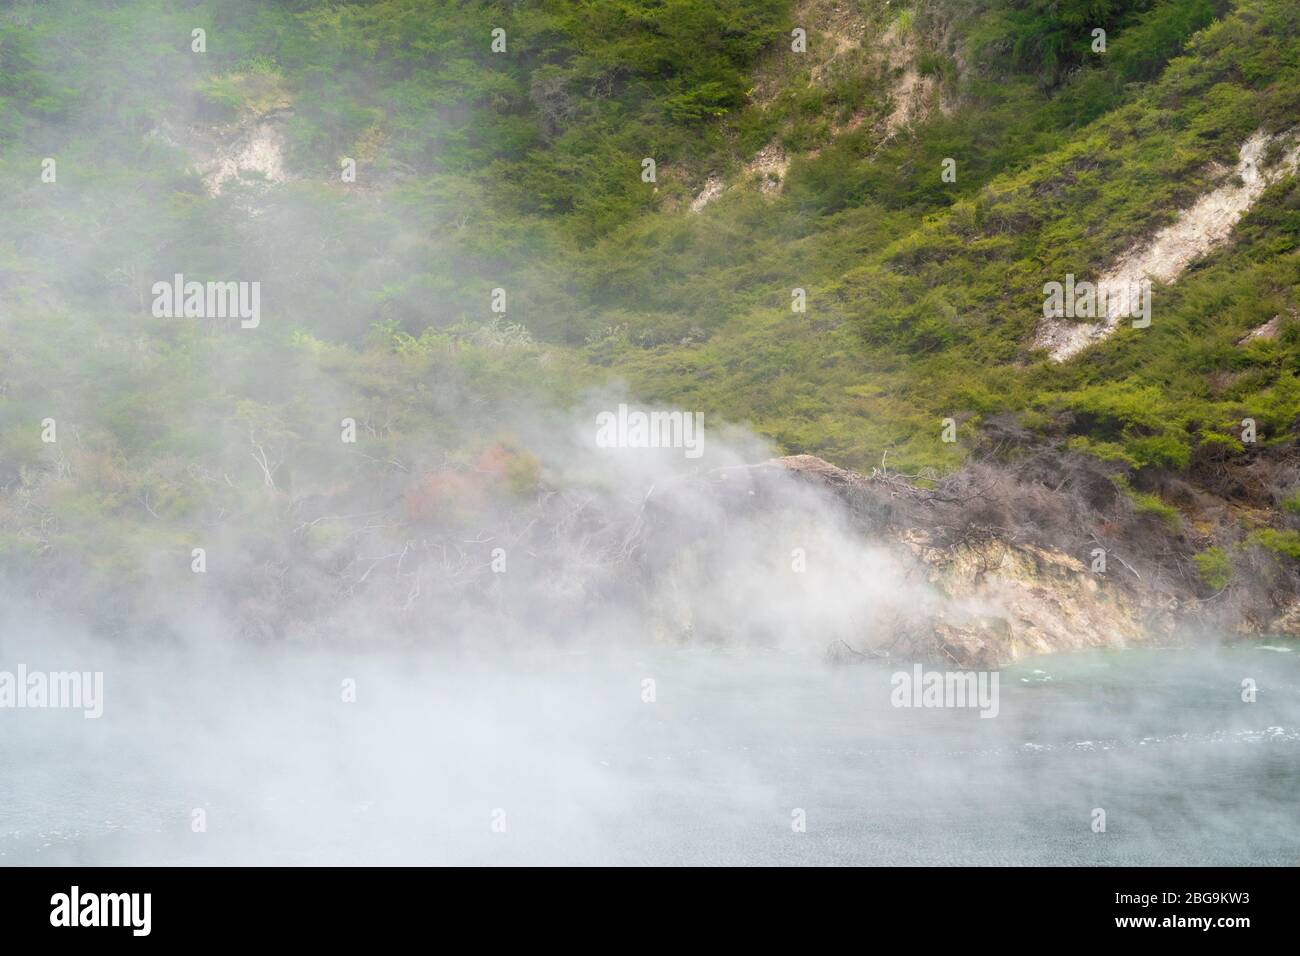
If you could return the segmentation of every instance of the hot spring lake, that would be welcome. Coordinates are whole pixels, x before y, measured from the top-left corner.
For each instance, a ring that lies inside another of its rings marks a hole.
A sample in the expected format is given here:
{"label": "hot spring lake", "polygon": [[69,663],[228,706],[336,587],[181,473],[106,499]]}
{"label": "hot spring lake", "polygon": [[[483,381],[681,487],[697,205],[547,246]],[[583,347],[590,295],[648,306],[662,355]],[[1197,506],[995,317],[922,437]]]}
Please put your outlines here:
{"label": "hot spring lake", "polygon": [[[1001,671],[998,717],[981,720],[976,709],[906,709],[890,706],[890,674],[910,666],[879,662],[833,669],[814,654],[710,649],[599,650],[482,656],[257,647],[115,652],[112,660],[26,650],[28,668],[101,668],[104,672],[104,716],[90,721],[74,710],[0,710],[0,865],[57,864],[1235,864],[1296,865],[1300,853],[1300,648],[1277,639],[1212,648],[1097,652],[1037,659]],[[1258,687],[1255,703],[1242,702],[1243,679]],[[1095,808],[1105,809],[1106,831],[1092,832]],[[356,702],[343,702],[341,686],[354,680]],[[645,679],[654,680],[654,702],[642,701]],[[806,832],[791,828],[801,809]]]}

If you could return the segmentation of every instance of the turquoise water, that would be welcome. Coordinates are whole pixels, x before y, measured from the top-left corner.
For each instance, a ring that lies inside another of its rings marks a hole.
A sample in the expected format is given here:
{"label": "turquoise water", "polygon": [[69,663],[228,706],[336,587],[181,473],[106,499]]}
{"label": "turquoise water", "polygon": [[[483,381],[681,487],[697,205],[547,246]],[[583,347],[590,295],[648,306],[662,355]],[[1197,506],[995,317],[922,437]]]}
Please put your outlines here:
{"label": "turquoise water", "polygon": [[[998,717],[982,720],[973,709],[899,709],[890,705],[890,665],[831,668],[812,655],[703,649],[515,655],[490,659],[405,652],[356,655],[305,649],[134,652],[105,665],[105,713],[97,722],[72,712],[0,711],[0,864],[122,863],[1103,864],[1297,864],[1300,859],[1300,651],[1278,640],[1269,646],[1091,653],[1033,660],[1001,672]],[[1250,677],[1259,686],[1256,703],[1241,701],[1241,682]],[[340,700],[344,679],[356,681],[356,703]],[[1106,810],[1106,832],[1092,832],[1093,809]],[[194,832],[195,809],[206,814],[206,831]],[[643,701],[647,679],[654,680],[654,702]],[[791,829],[801,809],[807,830]]]}

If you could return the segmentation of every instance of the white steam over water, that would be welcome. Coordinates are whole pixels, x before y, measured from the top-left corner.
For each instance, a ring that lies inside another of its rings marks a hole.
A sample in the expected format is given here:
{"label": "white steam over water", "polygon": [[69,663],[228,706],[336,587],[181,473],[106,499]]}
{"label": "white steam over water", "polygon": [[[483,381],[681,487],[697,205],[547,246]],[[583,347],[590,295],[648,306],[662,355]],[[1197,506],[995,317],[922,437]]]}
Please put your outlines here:
{"label": "white steam over water", "polygon": [[[764,491],[744,464],[763,453],[711,435],[705,459],[591,451],[589,428],[575,441],[534,442],[560,451],[546,466],[565,493],[559,512],[582,506],[527,548],[512,547],[509,571],[485,591],[476,576],[421,579],[426,603],[391,630],[395,605],[376,573],[367,589],[286,640],[239,639],[222,616],[228,601],[188,603],[159,588],[165,630],[104,637],[42,603],[11,599],[0,606],[0,670],[103,672],[103,716],[87,721],[78,709],[0,709],[0,864],[720,864],[983,864],[1294,863],[1300,854],[1293,799],[1300,780],[1300,659],[1287,644],[1053,656],[1002,671],[996,718],[984,720],[976,709],[894,708],[891,676],[911,663],[878,660],[836,669],[822,655],[836,638],[859,646],[903,612],[935,599],[861,535],[830,497],[778,473]],[[805,549],[810,570],[792,574],[792,548]],[[1240,699],[1245,678],[1259,687],[1254,704]],[[1091,830],[1096,808],[1106,811],[1106,833]]]}
{"label": "white steam over water", "polygon": [[[846,863],[985,864],[1295,863],[1300,846],[1292,821],[1300,755],[1297,658],[1245,648],[1103,653],[1054,658],[1004,672],[999,717],[983,721],[975,711],[895,709],[889,705],[891,666],[881,663],[835,670],[808,654],[778,649],[600,649],[494,653],[362,652],[196,640],[186,647],[115,646],[52,631],[12,611],[4,617],[5,658],[20,654],[35,668],[99,667],[106,675],[104,716],[89,722],[73,711],[0,711],[0,862],[7,864],[285,863],[580,864]],[[1261,688],[1256,704],[1241,703],[1238,687],[1247,675]],[[1098,806],[1107,812],[1107,833],[1092,833],[1090,813]],[[341,701],[342,680],[356,681],[356,703]],[[194,809],[206,811],[207,832],[193,832]],[[791,830],[796,808],[806,812],[807,832]],[[654,679],[655,702],[643,701],[644,680]]]}
{"label": "white steam over water", "polygon": [[[499,262],[553,247],[530,227],[506,241],[513,223],[472,178],[386,176],[379,163],[355,184],[335,180],[334,155],[294,157],[280,115],[209,118],[181,73],[165,110],[147,83],[147,57],[132,72],[52,29],[33,30],[30,52],[120,96],[102,111],[79,108],[47,132],[61,152],[58,182],[36,183],[37,153],[15,159],[15,230],[0,230],[0,250],[18,266],[0,324],[27,369],[7,390],[26,449],[48,415],[60,435],[5,470],[21,552],[0,580],[0,674],[82,672],[102,677],[102,715],[87,720],[81,709],[0,706],[0,864],[970,864],[1296,863],[1300,858],[1300,671],[1293,644],[1066,655],[1003,671],[996,711],[892,707],[892,674],[913,662],[873,659],[838,669],[825,661],[827,646],[878,647],[939,610],[996,616],[1006,608],[943,605],[919,565],[904,566],[830,495],[762,463],[773,448],[688,406],[669,410],[694,426],[678,448],[640,447],[628,430],[621,387],[575,397],[544,341],[582,341],[619,317],[624,279],[611,274],[571,303],[610,301],[569,329],[566,283],[528,280],[567,261]],[[1230,187],[1154,245],[1174,275],[1204,251],[1191,239],[1226,235],[1267,183],[1262,138],[1242,156],[1255,178]],[[185,278],[245,295],[246,308],[189,316],[151,290]],[[131,44],[165,51],[170,20],[131,19]],[[512,309],[467,332],[468,316],[484,318],[501,282]],[[789,157],[768,147],[749,174],[783,173]],[[819,413],[798,395],[780,396],[792,420]],[[441,244],[440,234],[483,221],[473,241]],[[590,265],[573,259],[575,288],[591,286]],[[1145,276],[1150,257],[1114,268]],[[601,437],[597,421],[616,412],[618,427]],[[1259,686],[1254,704],[1240,698],[1244,679]]]}

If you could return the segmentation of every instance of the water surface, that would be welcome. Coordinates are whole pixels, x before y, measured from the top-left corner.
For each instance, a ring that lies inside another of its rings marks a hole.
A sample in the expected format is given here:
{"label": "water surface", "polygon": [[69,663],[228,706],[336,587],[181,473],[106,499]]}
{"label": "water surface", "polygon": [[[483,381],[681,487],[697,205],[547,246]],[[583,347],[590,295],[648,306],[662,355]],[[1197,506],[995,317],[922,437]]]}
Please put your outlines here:
{"label": "water surface", "polygon": [[[106,665],[104,717],[85,721],[78,711],[0,711],[0,864],[451,863],[488,864],[1295,864],[1300,862],[1300,655],[1281,641],[1260,647],[1091,653],[1038,659],[1001,672],[999,716],[982,720],[974,710],[902,709],[890,705],[890,664],[832,668],[812,654],[711,649],[600,650],[480,656],[394,651],[360,654],[307,648],[135,651]],[[1245,677],[1258,683],[1256,703],[1240,699]],[[1106,810],[1106,832],[1091,830],[1095,807]],[[343,702],[343,680],[355,680],[356,702]],[[195,809],[206,813],[206,831],[194,832]],[[791,827],[797,809],[804,812],[806,832]],[[654,702],[645,702],[647,678],[654,681]]]}

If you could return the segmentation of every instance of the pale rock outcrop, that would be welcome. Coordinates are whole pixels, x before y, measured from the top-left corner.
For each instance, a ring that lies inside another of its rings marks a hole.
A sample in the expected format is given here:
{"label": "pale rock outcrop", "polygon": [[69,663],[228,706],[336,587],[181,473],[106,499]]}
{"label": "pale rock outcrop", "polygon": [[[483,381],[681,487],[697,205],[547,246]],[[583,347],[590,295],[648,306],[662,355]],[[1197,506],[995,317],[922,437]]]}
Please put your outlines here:
{"label": "pale rock outcrop", "polygon": [[892,503],[911,494],[898,479],[880,475],[869,477],[838,468],[814,456],[802,455],[773,460],[769,465],[788,470],[849,500],[900,562],[911,563],[932,590],[936,600],[918,605],[916,613],[899,613],[889,631],[872,644],[851,649],[865,656],[931,660],[963,667],[996,668],[1028,656],[1063,651],[1148,643],[1173,630],[1168,607],[1140,600],[1116,575],[1095,574],[1077,558],[1060,551],[994,536],[944,543],[931,529],[917,523],[911,508],[897,508]]}
{"label": "pale rock outcrop", "polygon": [[[1098,290],[1127,290],[1145,279],[1157,283],[1173,283],[1192,262],[1228,241],[1236,225],[1270,185],[1295,172],[1300,164],[1300,132],[1272,135],[1259,130],[1242,144],[1234,175],[1179,214],[1177,220],[1150,239],[1132,246],[1097,281]],[[1111,336],[1124,318],[1123,309],[1113,305],[1099,322],[1075,322],[1063,317],[1044,318],[1037,329],[1033,347],[1046,349],[1053,361],[1063,362]],[[1271,145],[1283,143],[1282,156],[1270,165],[1265,160]]]}

